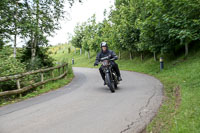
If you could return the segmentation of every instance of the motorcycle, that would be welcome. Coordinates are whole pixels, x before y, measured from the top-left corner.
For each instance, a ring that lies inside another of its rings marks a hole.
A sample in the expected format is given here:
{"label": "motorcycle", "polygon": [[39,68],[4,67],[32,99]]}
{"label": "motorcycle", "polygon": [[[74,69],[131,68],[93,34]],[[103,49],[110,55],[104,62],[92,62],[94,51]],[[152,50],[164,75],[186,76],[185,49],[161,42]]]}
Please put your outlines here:
{"label": "motorcycle", "polygon": [[106,84],[110,89],[110,90],[113,94],[117,88],[117,86],[119,83],[119,81],[118,81],[116,72],[114,71],[110,62],[111,61],[115,60],[114,59],[110,59],[108,56],[100,59],[102,60],[98,63],[101,64],[102,64],[103,68],[102,66],[103,71],[105,74],[105,80]]}

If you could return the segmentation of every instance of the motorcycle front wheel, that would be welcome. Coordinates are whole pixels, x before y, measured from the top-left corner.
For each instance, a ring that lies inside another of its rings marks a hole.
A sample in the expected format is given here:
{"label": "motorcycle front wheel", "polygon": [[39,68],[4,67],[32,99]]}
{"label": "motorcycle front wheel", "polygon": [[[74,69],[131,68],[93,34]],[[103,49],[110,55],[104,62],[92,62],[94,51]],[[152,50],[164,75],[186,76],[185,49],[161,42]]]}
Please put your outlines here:
{"label": "motorcycle front wheel", "polygon": [[114,83],[115,89],[117,89],[117,83]]}
{"label": "motorcycle front wheel", "polygon": [[111,92],[114,93],[115,91],[115,87],[114,82],[112,82],[111,78],[109,73],[106,73],[105,77],[107,82],[108,87],[109,87]]}

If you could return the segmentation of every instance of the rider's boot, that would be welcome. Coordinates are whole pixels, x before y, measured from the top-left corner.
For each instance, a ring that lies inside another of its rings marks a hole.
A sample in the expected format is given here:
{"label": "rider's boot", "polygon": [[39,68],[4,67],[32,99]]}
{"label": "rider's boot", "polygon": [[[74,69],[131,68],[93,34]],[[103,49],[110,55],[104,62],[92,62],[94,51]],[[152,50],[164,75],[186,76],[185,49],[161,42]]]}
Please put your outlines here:
{"label": "rider's boot", "polygon": [[106,85],[106,81],[104,79],[104,85]]}
{"label": "rider's boot", "polygon": [[118,76],[118,81],[122,81],[122,80],[121,76]]}

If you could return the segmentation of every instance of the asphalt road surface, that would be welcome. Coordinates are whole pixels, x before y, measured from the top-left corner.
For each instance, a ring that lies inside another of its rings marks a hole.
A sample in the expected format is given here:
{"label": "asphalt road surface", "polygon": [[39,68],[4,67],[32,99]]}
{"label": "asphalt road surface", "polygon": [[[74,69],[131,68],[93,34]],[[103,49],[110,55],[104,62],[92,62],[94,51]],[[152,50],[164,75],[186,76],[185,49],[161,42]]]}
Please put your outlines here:
{"label": "asphalt road surface", "polygon": [[143,74],[133,72],[123,71],[121,72],[123,81],[119,85],[118,89],[115,93],[111,93],[108,87],[103,85],[103,82],[100,76],[98,69],[80,68],[73,68],[75,75],[75,77],[70,84],[55,91],[50,92],[37,97],[26,100],[18,103],[5,106],[0,108],[0,133],[138,133],[146,126],[155,115],[162,102],[163,94],[162,90],[163,88],[162,83],[153,77]]}

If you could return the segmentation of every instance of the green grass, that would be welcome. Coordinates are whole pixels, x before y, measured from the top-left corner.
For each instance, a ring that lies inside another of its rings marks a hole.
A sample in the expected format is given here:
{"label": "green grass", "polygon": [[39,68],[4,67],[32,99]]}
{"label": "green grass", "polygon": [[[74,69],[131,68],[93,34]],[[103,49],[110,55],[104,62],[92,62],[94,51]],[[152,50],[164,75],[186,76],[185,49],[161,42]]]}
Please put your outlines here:
{"label": "green grass", "polygon": [[14,103],[27,99],[43,94],[53,90],[55,90],[68,84],[73,78],[74,77],[71,66],[70,65],[68,72],[67,76],[66,76],[63,78],[56,81],[51,81],[43,85],[43,87],[38,87],[34,89],[33,89],[30,91],[25,93],[20,96],[18,95],[14,95],[4,98],[0,100],[0,106],[4,106],[9,104]]}
{"label": "green grass", "polygon": [[[131,61],[126,59],[117,61],[121,70],[126,70],[139,72],[148,74],[153,76],[159,79],[163,83],[164,87],[164,94],[165,96],[164,101],[157,115],[153,120],[148,126],[146,130],[147,132],[151,132],[155,133],[159,132],[166,133],[200,133],[200,52],[195,52],[191,54],[185,59],[184,57],[180,57],[174,60],[165,61],[165,67],[163,71],[159,71],[159,62],[154,61],[152,58],[148,58],[143,61],[141,61],[138,57]],[[76,63],[72,66],[81,67],[92,67],[95,60],[95,53],[92,53],[92,58],[88,59],[84,54],[80,56],[80,54],[72,52],[73,53],[67,54],[62,48],[62,52],[58,49],[57,54],[51,55],[56,59],[61,62],[67,60],[70,62],[73,57]]]}

